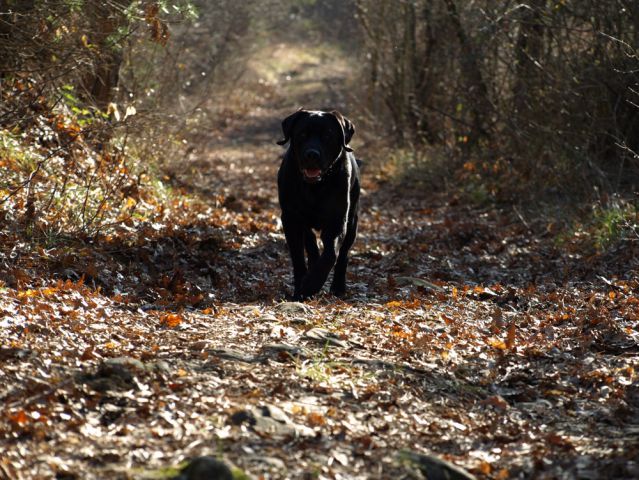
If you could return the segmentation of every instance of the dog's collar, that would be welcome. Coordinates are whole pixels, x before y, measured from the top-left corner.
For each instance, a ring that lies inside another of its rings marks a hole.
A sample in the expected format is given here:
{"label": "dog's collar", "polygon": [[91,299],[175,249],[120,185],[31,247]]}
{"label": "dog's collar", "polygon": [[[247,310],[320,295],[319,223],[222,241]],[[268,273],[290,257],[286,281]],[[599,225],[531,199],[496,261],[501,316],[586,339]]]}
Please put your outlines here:
{"label": "dog's collar", "polygon": [[339,165],[341,159],[345,158],[345,151],[343,147],[338,156],[331,164],[328,168],[323,176],[325,177],[335,169],[335,167]]}

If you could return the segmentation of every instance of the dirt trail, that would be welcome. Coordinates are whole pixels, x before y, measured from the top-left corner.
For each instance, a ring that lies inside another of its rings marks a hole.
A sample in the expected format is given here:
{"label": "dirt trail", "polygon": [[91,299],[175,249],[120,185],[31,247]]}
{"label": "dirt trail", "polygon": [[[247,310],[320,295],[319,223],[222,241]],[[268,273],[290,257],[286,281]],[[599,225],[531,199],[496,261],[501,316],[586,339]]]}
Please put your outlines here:
{"label": "dirt trail", "polygon": [[[621,265],[562,255],[543,226],[524,221],[511,211],[466,206],[389,183],[376,185],[365,169],[361,224],[349,271],[350,294],[343,302],[325,294],[303,304],[282,301],[290,282],[289,260],[279,222],[275,180],[281,149],[276,144],[281,119],[298,107],[349,109],[342,88],[347,83],[348,60],[332,51],[282,45],[264,52],[229,97],[225,109],[214,112],[215,124],[198,138],[194,152],[175,170],[175,183],[207,200],[205,208],[182,202],[183,209],[198,208],[197,221],[168,228],[166,235],[111,254],[120,264],[116,276],[135,280],[106,294],[74,283],[23,293],[1,308],[44,318],[24,331],[7,329],[6,347],[0,348],[3,410],[0,451],[0,478],[167,479],[182,460],[200,455],[220,455],[256,478],[362,479],[423,478],[407,451],[449,460],[481,478],[630,478],[638,476],[639,389],[636,384],[639,305],[639,283]],[[430,479],[445,475],[422,465]],[[127,303],[123,297],[134,292],[140,300]]]}
{"label": "dirt trail", "polygon": [[192,155],[191,159],[202,169],[210,190],[238,198],[251,198],[256,195],[266,195],[269,201],[274,199],[275,178],[282,148],[274,143],[281,138],[281,120],[299,108],[334,108],[343,110],[346,106],[340,90],[347,80],[346,61],[339,52],[329,48],[294,46],[282,43],[254,54],[255,60],[249,61],[247,70],[234,89],[225,95],[224,107],[215,106],[212,113],[214,118],[214,137],[204,135],[199,142],[201,146]]}
{"label": "dirt trail", "polygon": [[[542,225],[536,231],[515,212],[467,207],[388,184],[379,185],[365,175],[361,227],[349,267],[350,294],[344,303],[325,295],[304,305],[278,304],[290,282],[289,260],[277,218],[275,179],[281,149],[275,145],[281,119],[299,107],[349,109],[340,90],[347,82],[348,60],[336,54],[281,45],[254,68],[256,82],[239,117],[231,119],[221,135],[206,149],[215,180],[212,190],[224,193],[229,210],[260,216],[276,228],[240,236],[238,251],[226,251],[227,268],[242,265],[220,294],[220,300],[236,303],[208,332],[227,332],[215,339],[211,357],[221,359],[225,373],[247,371],[248,385],[234,385],[226,391],[237,414],[258,405],[284,411],[283,423],[297,432],[283,444],[281,434],[265,434],[258,417],[256,431],[231,429],[232,445],[225,444],[225,453],[251,471],[279,478],[397,478],[411,475],[397,458],[400,448],[438,454],[488,478],[596,476],[607,468],[623,476],[633,471],[631,440],[638,430],[636,388],[626,390],[637,366],[636,357],[617,357],[619,353],[636,351],[637,335],[608,320],[592,328],[593,315],[609,316],[609,309],[620,309],[626,327],[638,310],[630,300],[638,286],[620,265],[607,265],[608,275],[618,275],[614,288],[626,294],[625,304],[608,305],[610,285],[593,283],[598,267],[579,258],[568,259],[544,238]],[[603,391],[601,376],[623,371],[615,381],[615,395]],[[582,361],[590,366],[580,371],[573,363]],[[275,456],[278,468],[266,468]]]}

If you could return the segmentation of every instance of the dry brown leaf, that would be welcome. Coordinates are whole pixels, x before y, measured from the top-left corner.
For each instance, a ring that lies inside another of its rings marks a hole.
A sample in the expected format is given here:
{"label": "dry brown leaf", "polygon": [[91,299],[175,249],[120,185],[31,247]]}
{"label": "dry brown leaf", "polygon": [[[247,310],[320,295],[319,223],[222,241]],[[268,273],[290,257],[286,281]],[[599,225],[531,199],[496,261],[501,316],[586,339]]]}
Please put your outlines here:
{"label": "dry brown leaf", "polygon": [[322,426],[326,424],[326,418],[319,412],[309,412],[307,415],[307,419],[308,423],[312,426]]}
{"label": "dry brown leaf", "polygon": [[514,347],[516,339],[516,326],[514,321],[510,323],[510,324],[507,331],[507,337],[505,343],[507,349],[511,349]]}

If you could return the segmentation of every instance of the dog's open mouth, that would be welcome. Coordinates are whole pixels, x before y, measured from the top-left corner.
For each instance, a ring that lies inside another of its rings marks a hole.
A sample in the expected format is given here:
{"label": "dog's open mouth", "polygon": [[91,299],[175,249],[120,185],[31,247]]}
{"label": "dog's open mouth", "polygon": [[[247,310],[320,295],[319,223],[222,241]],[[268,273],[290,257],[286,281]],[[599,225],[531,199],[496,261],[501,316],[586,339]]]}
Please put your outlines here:
{"label": "dog's open mouth", "polygon": [[322,173],[321,169],[303,169],[303,173],[305,178],[308,180],[312,181],[316,181],[320,179]]}

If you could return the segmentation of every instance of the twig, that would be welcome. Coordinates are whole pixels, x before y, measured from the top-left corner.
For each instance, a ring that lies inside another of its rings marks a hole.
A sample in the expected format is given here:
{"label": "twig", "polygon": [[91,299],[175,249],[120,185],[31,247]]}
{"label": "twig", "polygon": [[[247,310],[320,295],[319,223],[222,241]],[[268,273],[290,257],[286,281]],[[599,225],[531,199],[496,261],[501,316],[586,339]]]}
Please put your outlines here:
{"label": "twig", "polygon": [[513,209],[518,217],[529,231],[531,228],[530,226],[523,216],[519,211],[516,206],[513,206]]}

